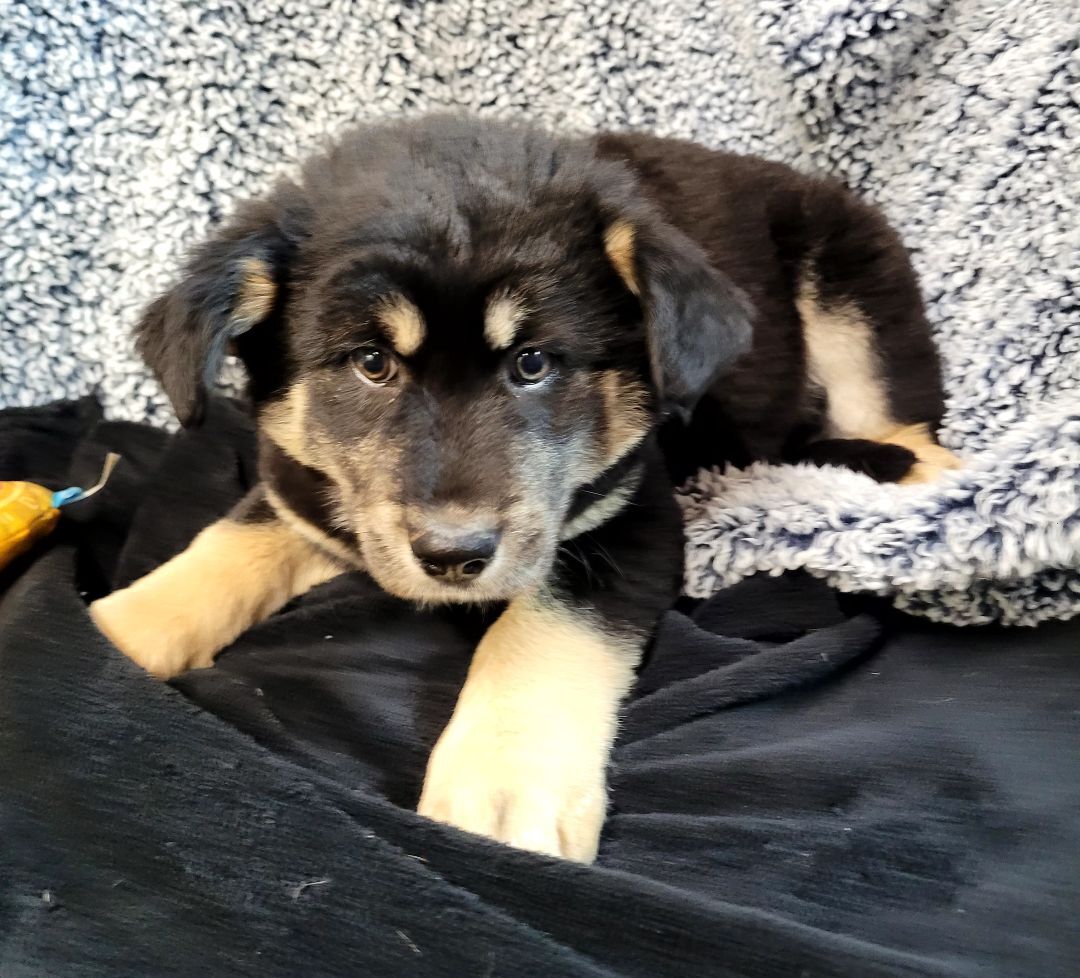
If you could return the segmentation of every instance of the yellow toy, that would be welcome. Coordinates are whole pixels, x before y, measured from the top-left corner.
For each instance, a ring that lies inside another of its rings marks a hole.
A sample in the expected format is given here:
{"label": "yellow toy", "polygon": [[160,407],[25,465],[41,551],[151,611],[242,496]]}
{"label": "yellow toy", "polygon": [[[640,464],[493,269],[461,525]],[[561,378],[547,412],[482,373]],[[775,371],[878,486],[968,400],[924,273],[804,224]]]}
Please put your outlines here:
{"label": "yellow toy", "polygon": [[104,486],[120,456],[110,452],[106,457],[101,476],[95,485],[85,490],[75,487],[53,492],[38,484],[27,482],[0,482],[0,569],[30,548],[34,543],[52,531],[59,519],[61,506],[92,496]]}

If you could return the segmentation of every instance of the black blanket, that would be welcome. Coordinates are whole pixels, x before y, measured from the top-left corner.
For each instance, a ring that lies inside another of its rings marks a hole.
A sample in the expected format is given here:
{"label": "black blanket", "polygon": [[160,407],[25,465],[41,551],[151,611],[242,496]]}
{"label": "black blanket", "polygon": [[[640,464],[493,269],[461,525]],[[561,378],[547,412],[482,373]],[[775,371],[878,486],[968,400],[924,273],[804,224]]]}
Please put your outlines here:
{"label": "black blanket", "polygon": [[0,413],[0,478],[32,478],[53,485],[92,482],[107,448],[125,454],[106,493],[73,507],[53,539],[0,577],[0,976],[108,976],[613,975],[1046,976],[1080,974],[1080,622],[1051,624],[1036,631],[954,630],[899,617],[872,601],[841,597],[805,577],[753,580],[666,616],[625,716],[614,760],[611,811],[596,866],[586,868],[511,850],[425,821],[413,813],[428,752],[453,707],[479,623],[466,612],[421,615],[352,574],[322,586],[241,638],[211,670],[191,672],[167,687],[144,675],[94,631],[84,601],[141,574],[175,552],[241,495],[251,479],[251,433],[239,410],[217,401],[207,427],[175,437],[137,426],[102,422],[92,402]]}

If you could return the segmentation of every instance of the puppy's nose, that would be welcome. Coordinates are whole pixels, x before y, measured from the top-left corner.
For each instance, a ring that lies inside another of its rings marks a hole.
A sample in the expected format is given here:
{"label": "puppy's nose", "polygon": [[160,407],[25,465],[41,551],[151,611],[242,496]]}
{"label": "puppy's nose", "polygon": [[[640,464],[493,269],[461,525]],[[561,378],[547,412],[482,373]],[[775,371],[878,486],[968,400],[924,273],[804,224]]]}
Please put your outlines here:
{"label": "puppy's nose", "polygon": [[468,580],[479,576],[495,554],[502,535],[496,529],[459,528],[435,524],[427,527],[411,541],[412,550],[426,573],[433,577],[441,577],[450,580]]}

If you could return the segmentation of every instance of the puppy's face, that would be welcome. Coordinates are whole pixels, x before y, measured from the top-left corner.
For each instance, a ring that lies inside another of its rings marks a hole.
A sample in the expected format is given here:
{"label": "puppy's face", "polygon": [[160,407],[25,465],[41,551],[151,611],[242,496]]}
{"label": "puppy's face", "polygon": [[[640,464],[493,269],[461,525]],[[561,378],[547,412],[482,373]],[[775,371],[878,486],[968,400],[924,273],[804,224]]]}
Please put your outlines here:
{"label": "puppy's face", "polygon": [[[248,368],[262,432],[289,456],[325,476],[335,535],[359,549],[371,574],[388,592],[423,602],[503,600],[540,583],[551,570],[573,498],[640,444],[663,409],[685,410],[745,341],[746,323],[738,298],[692,245],[645,209],[634,209],[628,175],[594,159],[586,145],[559,143],[533,133],[467,124],[468,141],[446,120],[382,132],[379,140],[343,145],[309,167],[306,186],[287,185],[266,201],[254,203],[193,259],[186,280],[152,306],[140,329],[140,346],[186,421],[198,414],[204,381],[199,372],[233,337]],[[604,184],[619,183],[617,204],[605,198]]]}
{"label": "puppy's face", "polygon": [[368,247],[325,261],[318,234],[298,260],[307,270],[283,310],[293,377],[284,395],[264,403],[261,414],[265,433],[307,464],[329,475],[338,493],[333,505],[340,528],[355,536],[371,574],[389,592],[421,601],[505,599],[542,580],[551,567],[571,497],[643,440],[655,415],[641,307],[612,263],[613,240],[600,227],[578,226],[565,211],[513,222],[460,263],[432,248]]}

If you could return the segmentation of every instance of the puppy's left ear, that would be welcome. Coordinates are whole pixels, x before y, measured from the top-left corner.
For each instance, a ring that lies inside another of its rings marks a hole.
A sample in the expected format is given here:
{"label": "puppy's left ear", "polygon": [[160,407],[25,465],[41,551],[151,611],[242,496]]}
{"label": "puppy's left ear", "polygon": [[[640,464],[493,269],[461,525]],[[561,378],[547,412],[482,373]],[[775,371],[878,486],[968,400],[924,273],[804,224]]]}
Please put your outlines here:
{"label": "puppy's left ear", "polygon": [[703,251],[684,234],[659,222],[642,225],[619,219],[610,225],[605,235],[605,247],[608,257],[626,286],[644,304],[652,373],[664,415],[675,414],[687,421],[694,407],[722,370],[749,348],[751,337],[751,311],[747,299],[729,279],[709,263]]}

